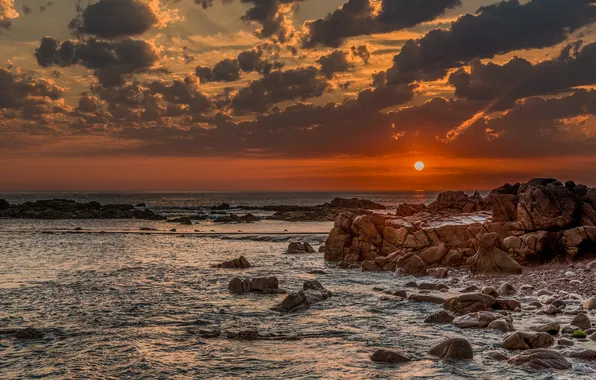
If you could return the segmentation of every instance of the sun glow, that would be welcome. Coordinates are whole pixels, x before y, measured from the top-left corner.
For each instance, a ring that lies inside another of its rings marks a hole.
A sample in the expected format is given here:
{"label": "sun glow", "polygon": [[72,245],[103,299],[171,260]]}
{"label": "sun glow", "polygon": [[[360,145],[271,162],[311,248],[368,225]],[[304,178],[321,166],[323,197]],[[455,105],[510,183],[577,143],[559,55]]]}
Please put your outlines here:
{"label": "sun glow", "polygon": [[425,168],[425,164],[421,161],[417,161],[419,162],[416,162],[414,166],[417,171],[421,171]]}

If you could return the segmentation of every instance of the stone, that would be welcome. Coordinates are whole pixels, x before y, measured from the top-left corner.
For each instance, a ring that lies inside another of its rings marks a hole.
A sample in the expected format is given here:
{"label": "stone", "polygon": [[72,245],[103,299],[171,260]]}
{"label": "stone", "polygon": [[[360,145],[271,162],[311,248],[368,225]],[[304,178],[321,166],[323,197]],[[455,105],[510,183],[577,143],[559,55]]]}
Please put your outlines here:
{"label": "stone", "polygon": [[481,311],[487,311],[492,309],[492,306],[496,304],[496,299],[487,295],[475,294],[464,294],[462,295],[447,299],[444,304],[444,309],[460,315],[464,314],[468,314]]}
{"label": "stone", "polygon": [[518,198],[516,194],[501,194],[491,193],[486,199],[486,204],[487,202],[492,210],[492,222],[512,222],[517,220],[517,208]]}
{"label": "stone", "polygon": [[555,369],[559,370],[568,369],[572,367],[571,363],[561,354],[555,351],[544,349],[532,349],[524,352],[512,358],[507,363],[518,366],[525,365],[537,370],[551,369]]}
{"label": "stone", "polygon": [[[344,249],[351,245],[353,239],[352,235],[342,228],[335,226],[331,231],[328,236],[325,244],[324,255],[324,260],[332,262],[337,262],[344,261]],[[338,220],[342,221],[346,220],[346,216],[341,213],[336,222],[337,225]]]}
{"label": "stone", "polygon": [[423,260],[418,256],[411,252],[400,257],[397,261],[397,268],[401,269],[406,273],[413,276],[420,277],[426,275],[427,269],[425,264]]}
{"label": "stone", "polygon": [[588,299],[586,299],[583,303],[583,305],[584,309],[589,310],[596,310],[596,297],[592,297]]}
{"label": "stone", "polygon": [[308,309],[313,305],[327,299],[332,296],[331,292],[325,289],[318,281],[312,280],[304,282],[303,289],[297,292],[288,294],[284,300],[272,309],[275,311],[287,313],[302,311]]}
{"label": "stone", "polygon": [[446,268],[428,268],[427,271],[427,276],[438,278],[447,278],[449,275],[449,270]]}
{"label": "stone", "polygon": [[279,280],[275,277],[262,277],[256,278],[251,279],[251,291],[253,292],[269,294],[274,293],[278,293],[282,292],[279,288]]}
{"label": "stone", "polygon": [[220,264],[219,264],[215,266],[221,268],[234,269],[242,269],[251,267],[251,265],[248,261],[244,256],[241,256],[237,259],[232,260],[228,261],[225,261]]}
{"label": "stone", "polygon": [[228,286],[229,291],[235,294],[242,294],[249,293],[251,290],[251,285],[250,280],[247,279],[233,278],[230,282]]}
{"label": "stone", "polygon": [[496,303],[492,306],[494,310],[499,310],[514,311],[518,309],[521,309],[521,304],[520,302],[516,300],[506,299],[496,299]]}
{"label": "stone", "polygon": [[412,360],[400,353],[383,349],[379,349],[373,353],[370,357],[371,361],[395,364],[407,362]]}
{"label": "stone", "polygon": [[454,318],[452,324],[457,327],[464,328],[485,328],[492,322],[503,317],[499,314],[484,311],[482,312],[472,313],[461,316]]}
{"label": "stone", "polygon": [[435,296],[419,294],[411,294],[408,298],[409,301],[419,302],[430,303],[441,305],[445,303],[445,299]]}
{"label": "stone", "polygon": [[573,358],[589,361],[595,361],[596,359],[596,350],[592,349],[584,349],[586,350],[576,351],[572,351],[567,353],[567,356]]}
{"label": "stone", "polygon": [[561,338],[556,342],[561,346],[573,346],[574,344],[575,343],[571,340],[566,338]]}
{"label": "stone", "polygon": [[462,338],[451,338],[439,344],[430,350],[429,353],[430,355],[437,356],[441,358],[446,358],[458,360],[469,360],[473,359],[473,350],[469,342]]}
{"label": "stone", "polygon": [[509,360],[509,357],[500,351],[490,351],[486,353],[486,357],[497,361],[504,361]]}
{"label": "stone", "polygon": [[315,253],[316,252],[314,248],[307,242],[301,243],[303,242],[290,242],[287,249],[286,253],[291,254],[313,253]]}
{"label": "stone", "polygon": [[480,292],[482,294],[491,296],[495,298],[499,298],[499,294],[497,290],[493,287],[488,286],[483,288],[482,288]]}
{"label": "stone", "polygon": [[561,328],[559,324],[555,322],[550,322],[552,323],[547,323],[542,325],[530,327],[530,330],[537,332],[543,332],[547,333],[551,335],[557,335],[559,332]]}
{"label": "stone", "polygon": [[510,332],[515,331],[515,329],[511,321],[504,319],[497,319],[492,322],[488,325],[488,329],[497,330],[503,332]]}
{"label": "stone", "polygon": [[572,320],[570,324],[579,328],[583,330],[586,330],[592,327],[590,319],[586,314],[577,314]]}
{"label": "stone", "polygon": [[555,181],[544,185],[528,185],[520,189],[519,200],[517,211],[518,221],[520,221],[526,231],[565,229],[574,223],[576,216],[580,207],[579,198],[559,183]]}
{"label": "stone", "polygon": [[430,315],[425,318],[424,323],[439,324],[449,324],[453,322],[454,318],[451,314],[446,311],[442,310],[439,311],[434,313]]}
{"label": "stone", "polygon": [[433,283],[421,282],[422,283],[418,284],[418,289],[423,290],[432,290],[439,291],[443,289],[448,289],[448,287],[446,285],[437,283]]}
{"label": "stone", "polygon": [[431,247],[427,249],[420,253],[420,257],[426,265],[431,265],[442,261],[442,259],[447,255],[448,251],[447,247],[443,244]]}
{"label": "stone", "polygon": [[472,273],[476,276],[491,277],[509,275],[518,275],[522,273],[523,269],[516,261],[505,252],[500,249],[502,245],[499,235],[495,233],[489,233],[480,237],[479,242],[480,247],[475,255],[467,261]]}
{"label": "stone", "polygon": [[520,332],[516,332],[509,335],[504,339],[503,343],[503,347],[510,350],[524,350],[542,348],[551,347],[554,343],[554,338],[550,334],[542,332],[530,333]]}
{"label": "stone", "polygon": [[596,332],[592,333],[588,336],[588,340],[589,339],[593,341],[596,341]]}
{"label": "stone", "polygon": [[499,293],[504,296],[509,296],[514,295],[518,292],[517,291],[514,286],[507,282],[504,282],[501,286],[499,290]]}

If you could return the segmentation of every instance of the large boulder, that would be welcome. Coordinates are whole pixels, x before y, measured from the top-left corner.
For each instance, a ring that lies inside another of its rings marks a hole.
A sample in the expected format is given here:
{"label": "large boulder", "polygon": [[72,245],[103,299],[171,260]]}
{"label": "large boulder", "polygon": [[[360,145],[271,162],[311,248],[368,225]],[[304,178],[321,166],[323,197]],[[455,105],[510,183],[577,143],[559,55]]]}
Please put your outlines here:
{"label": "large boulder", "polygon": [[462,338],[453,338],[445,341],[432,348],[429,352],[430,355],[437,356],[443,358],[455,359],[456,360],[473,359],[473,351],[470,343],[466,340]]}
{"label": "large boulder", "polygon": [[449,251],[447,247],[443,244],[431,247],[420,253],[420,257],[426,265],[430,265],[441,262],[446,255]]}
{"label": "large boulder", "polygon": [[468,260],[468,264],[472,273],[477,276],[490,277],[508,275],[517,275],[522,273],[523,269],[518,263],[505,252],[501,250],[502,244],[500,237],[497,233],[490,233],[481,236],[479,240],[479,248],[475,256]]}
{"label": "large boulder", "polygon": [[572,366],[570,362],[561,354],[555,351],[544,349],[532,349],[524,352],[508,360],[508,363],[514,365],[526,365],[536,370],[553,369],[561,370],[566,369],[570,369]]}
{"label": "large boulder", "polygon": [[317,303],[327,299],[332,295],[330,291],[326,290],[318,281],[313,280],[307,281],[303,284],[303,289],[297,292],[288,294],[284,300],[276,306],[273,310],[286,313],[302,311],[307,309]]}
{"label": "large boulder", "polygon": [[[332,262],[339,262],[344,260],[344,253],[347,248],[351,245],[353,239],[352,235],[341,227],[335,226],[331,231],[327,238],[325,245],[324,252],[324,260]],[[342,217],[341,214],[338,219]]]}
{"label": "large boulder", "polygon": [[517,213],[518,199],[517,195],[513,194],[490,194],[486,199],[486,203],[489,204],[492,211],[492,222],[512,222],[517,220]]}
{"label": "large boulder", "polygon": [[480,211],[484,210],[484,203],[482,198],[477,192],[471,197],[466,194],[462,191],[448,191],[439,194],[436,200],[429,205],[428,208],[435,211],[452,210],[459,212],[468,213]]}
{"label": "large boulder", "polygon": [[353,221],[351,227],[351,231],[354,236],[358,236],[364,241],[376,246],[381,246],[383,239],[377,228],[374,223],[372,217],[368,215],[363,215],[361,216],[357,216]]}
{"label": "large boulder", "polygon": [[554,343],[554,339],[549,333],[543,332],[530,333],[522,332],[516,332],[509,335],[504,339],[503,343],[503,347],[510,350],[525,350],[543,348],[551,347]]}
{"label": "large boulder", "polygon": [[[570,227],[577,223],[579,218],[580,202],[579,197],[570,191],[558,181],[549,182],[547,181],[533,181],[520,188],[519,201],[517,209],[517,217],[527,231],[562,229]],[[534,184],[532,183],[546,183],[546,185]]]}
{"label": "large boulder", "polygon": [[490,296],[479,294],[465,294],[447,299],[444,304],[444,309],[460,315],[491,310],[496,303],[496,299]]}
{"label": "large boulder", "polygon": [[420,277],[426,275],[427,271],[426,265],[422,259],[417,255],[411,252],[402,256],[398,259],[396,263],[398,268],[402,269],[406,273],[415,276]]}

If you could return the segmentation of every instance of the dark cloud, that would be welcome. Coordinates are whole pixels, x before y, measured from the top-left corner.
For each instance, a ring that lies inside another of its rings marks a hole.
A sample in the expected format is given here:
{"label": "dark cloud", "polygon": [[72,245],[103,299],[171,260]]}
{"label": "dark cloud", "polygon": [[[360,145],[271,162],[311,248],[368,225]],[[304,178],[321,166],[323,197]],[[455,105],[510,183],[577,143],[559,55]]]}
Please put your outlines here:
{"label": "dark cloud", "polygon": [[578,44],[573,44],[566,47],[557,58],[534,64],[522,58],[515,58],[503,65],[491,63],[484,64],[479,61],[473,61],[470,73],[462,69],[450,75],[449,81],[455,88],[457,97],[473,100],[493,101],[496,109],[510,108],[516,100],[531,96],[551,94],[564,91],[569,91],[572,87],[596,84],[596,42],[580,48]]}
{"label": "dark cloud", "polygon": [[357,36],[389,32],[414,26],[423,22],[430,21],[443,14],[446,10],[461,4],[461,0],[383,0],[381,4],[381,11],[377,15],[371,0],[349,0],[346,4],[323,19],[307,22],[306,25],[308,32],[304,39],[303,46],[311,48],[321,45],[323,46],[338,47],[342,45],[346,38]]}
{"label": "dark cloud", "polygon": [[329,54],[321,57],[317,61],[321,66],[321,73],[329,79],[333,78],[334,74],[340,72],[345,72],[349,71],[352,66],[348,59],[348,54],[344,51],[340,50],[336,50]]}
{"label": "dark cloud", "polygon": [[148,4],[138,0],[100,0],[97,2],[89,5],[85,8],[80,16],[71,22],[70,27],[78,34],[94,35],[101,38],[111,39],[121,37],[127,37],[140,35],[146,32],[152,27],[158,23],[159,19],[155,12]]}
{"label": "dark cloud", "polygon": [[305,100],[314,97],[321,96],[330,85],[328,81],[320,75],[320,71],[315,66],[311,66],[283,71],[274,71],[264,76],[262,79],[253,81],[246,87],[241,89],[238,93],[232,100],[231,106],[237,113],[254,112],[265,112],[269,106],[283,101],[294,100]]}
{"label": "dark cloud", "polygon": [[68,40],[61,43],[52,37],[44,37],[35,53],[39,65],[46,68],[55,65],[64,67],[79,64],[94,71],[103,86],[110,87],[124,84],[125,76],[130,74],[144,72],[148,70],[157,63],[159,58],[154,48],[148,43],[142,40],[125,39],[112,42],[100,41],[92,38],[84,40]]}
{"label": "dark cloud", "polygon": [[490,58],[496,55],[519,49],[540,48],[551,46],[564,41],[571,32],[596,21],[596,8],[593,0],[531,0],[523,5],[517,0],[509,0],[480,8],[476,15],[466,14],[453,23],[450,30],[436,29],[430,32],[420,39],[408,41],[394,60],[394,65],[387,73],[388,84],[406,83],[423,78],[430,73],[439,73],[453,67],[459,67],[476,58]]}

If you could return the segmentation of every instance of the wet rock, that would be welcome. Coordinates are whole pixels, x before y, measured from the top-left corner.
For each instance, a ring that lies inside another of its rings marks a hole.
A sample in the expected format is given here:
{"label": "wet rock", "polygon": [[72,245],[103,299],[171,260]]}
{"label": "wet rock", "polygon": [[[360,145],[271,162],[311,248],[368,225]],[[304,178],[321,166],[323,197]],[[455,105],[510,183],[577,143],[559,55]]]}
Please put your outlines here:
{"label": "wet rock", "polygon": [[491,310],[492,306],[497,302],[494,298],[486,295],[476,294],[464,294],[459,296],[447,299],[444,305],[444,309],[461,315],[464,314],[468,314],[481,311],[486,311]]}
{"label": "wet rock", "polygon": [[584,309],[589,310],[596,310],[596,297],[592,297],[588,299],[586,299],[583,303],[583,305]]}
{"label": "wet rock", "polygon": [[419,302],[430,303],[441,305],[445,303],[445,299],[435,296],[420,294],[411,294],[408,298],[409,301]]}
{"label": "wet rock", "polygon": [[410,359],[404,355],[400,353],[383,349],[379,349],[372,354],[370,358],[371,361],[395,364],[402,363],[410,361]]}
{"label": "wet rock", "polygon": [[515,331],[515,329],[511,321],[507,319],[497,319],[489,324],[487,327],[489,329],[495,330],[503,332],[510,332]]}
{"label": "wet rock", "polygon": [[489,277],[509,275],[517,275],[522,273],[523,269],[516,261],[505,252],[501,250],[502,244],[498,233],[490,233],[481,236],[479,240],[480,247],[475,255],[467,261],[473,274],[477,276]]}
{"label": "wet rock", "polygon": [[461,293],[472,293],[477,291],[480,289],[476,286],[474,285],[470,285],[472,286],[469,286],[458,291]]}
{"label": "wet rock", "polygon": [[561,354],[555,351],[544,349],[533,349],[522,353],[512,358],[507,363],[518,366],[525,365],[537,370],[552,369],[562,370],[571,368],[571,363]]}
{"label": "wet rock", "polygon": [[432,348],[429,352],[430,355],[437,356],[441,358],[446,358],[458,360],[473,359],[473,351],[471,346],[469,342],[462,338],[453,338],[445,341]]}
{"label": "wet rock", "polygon": [[589,361],[595,361],[596,359],[596,350],[592,349],[584,349],[586,350],[568,352],[567,355],[568,357],[573,358]]}
{"label": "wet rock", "polygon": [[301,243],[303,242],[290,242],[289,244],[286,252],[289,254],[293,254],[312,253],[316,253],[315,249],[307,242]]}
{"label": "wet rock", "polygon": [[430,315],[425,318],[424,323],[439,324],[449,324],[453,322],[454,318],[451,314],[443,310],[434,313]]}
{"label": "wet rock", "polygon": [[596,332],[592,333],[588,336],[588,340],[589,339],[596,342]]}
{"label": "wet rock", "polygon": [[22,340],[38,340],[44,338],[44,334],[40,331],[36,329],[31,327],[20,329],[0,329],[0,336],[5,335],[13,336],[14,338]]}
{"label": "wet rock", "polygon": [[564,346],[568,347],[569,346],[573,346],[574,344],[575,343],[571,340],[566,338],[559,338],[557,342],[559,346]]}
{"label": "wet rock", "polygon": [[449,270],[446,268],[428,268],[427,271],[427,276],[438,278],[447,278],[449,275]]}
{"label": "wet rock", "polygon": [[495,310],[499,310],[514,311],[518,309],[521,309],[521,304],[519,301],[508,299],[496,299],[496,301],[493,307]]}
{"label": "wet rock", "polygon": [[241,256],[237,259],[232,260],[228,261],[225,261],[220,264],[216,265],[216,267],[221,268],[236,269],[240,269],[249,268],[252,266],[244,256]]}
{"label": "wet rock", "polygon": [[229,339],[246,340],[253,341],[259,339],[259,335],[258,331],[254,330],[243,330],[236,332],[231,332],[233,331],[226,332],[226,337]]}
{"label": "wet rock", "polygon": [[490,351],[486,353],[486,357],[498,361],[504,361],[509,360],[509,357],[503,353],[499,351]]}
{"label": "wet rock", "polygon": [[575,331],[580,329],[576,326],[566,326],[562,328],[561,333],[566,334],[571,334]]}
{"label": "wet rock", "polygon": [[501,286],[499,290],[499,293],[504,296],[509,296],[517,294],[517,291],[514,286],[507,282],[504,282]]}
{"label": "wet rock", "polygon": [[498,298],[499,296],[499,292],[493,287],[488,286],[483,288],[482,288],[480,292],[482,294],[491,296],[495,298]]}
{"label": "wet rock", "polygon": [[533,349],[551,347],[554,343],[554,338],[550,334],[541,332],[534,333],[516,332],[504,338],[503,347],[510,350],[526,350]]}
{"label": "wet rock", "polygon": [[401,257],[397,261],[397,268],[401,269],[406,273],[413,276],[420,277],[426,275],[427,271],[426,265],[422,259],[414,253],[410,252]]}
{"label": "wet rock", "polygon": [[448,289],[447,285],[435,283],[429,283],[423,282],[418,285],[418,289],[423,290],[432,290],[439,291],[443,289]]}
{"label": "wet rock", "polygon": [[326,290],[318,281],[312,280],[310,281],[306,281],[303,285],[303,289],[297,292],[288,294],[284,300],[273,309],[273,310],[286,313],[289,312],[296,312],[305,310],[317,303],[327,299],[332,295],[330,291]]}
{"label": "wet rock", "polygon": [[555,322],[550,322],[552,323],[548,323],[538,326],[529,327],[531,328],[529,329],[535,332],[542,332],[547,333],[551,335],[557,335],[559,332],[561,328],[559,324]]}
{"label": "wet rock", "polygon": [[417,288],[418,286],[419,285],[415,282],[413,281],[409,281],[411,282],[407,282],[404,286],[406,287],[413,288]]}
{"label": "wet rock", "polygon": [[427,249],[420,253],[420,257],[426,265],[431,265],[442,261],[442,259],[446,256],[448,252],[448,248],[443,244],[431,247]]}
{"label": "wet rock", "polygon": [[221,336],[221,331],[219,330],[199,330],[198,333],[199,337],[200,337],[204,339],[212,339],[217,338]]}
{"label": "wet rock", "polygon": [[576,326],[583,330],[584,330],[588,329],[592,327],[590,319],[586,314],[579,314],[573,318],[570,324],[574,326]]}
{"label": "wet rock", "polygon": [[251,292],[251,283],[249,279],[247,279],[233,278],[230,282],[228,286],[228,288],[231,293],[238,294],[243,294]]}
{"label": "wet rock", "polygon": [[232,293],[237,294],[244,294],[252,292],[256,293],[269,294],[281,294],[286,292],[280,289],[279,288],[279,283],[277,277],[259,277],[261,278],[245,279],[235,278],[230,281],[228,288]]}
{"label": "wet rock", "polygon": [[492,322],[503,317],[499,314],[483,311],[482,312],[472,313],[461,316],[455,318],[452,323],[456,326],[462,328],[485,328]]}

